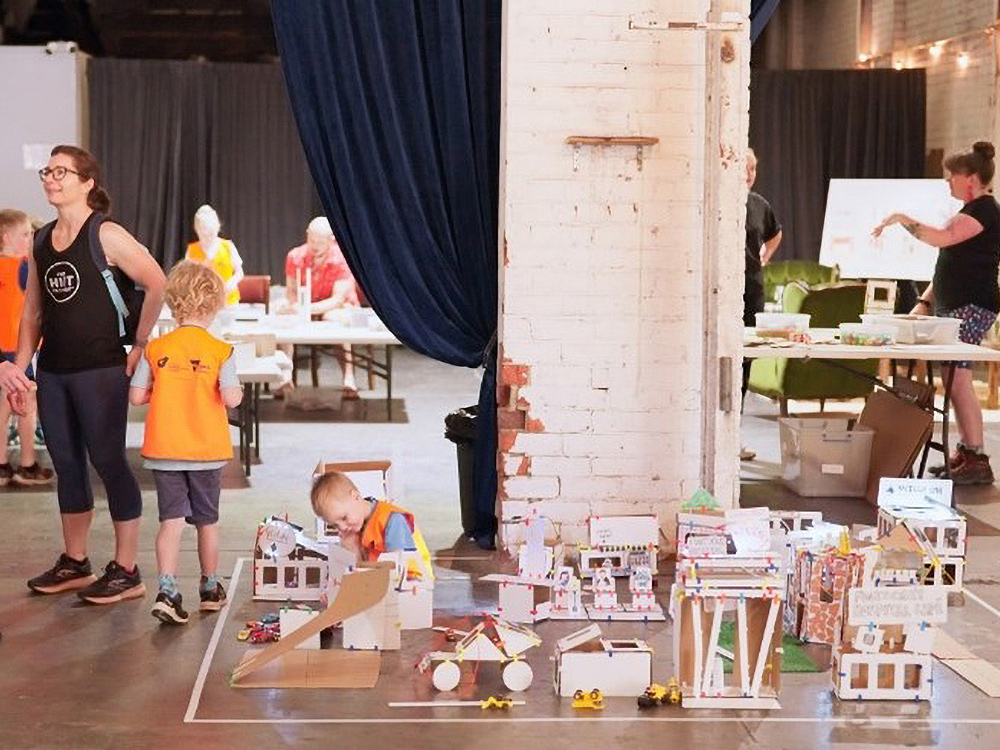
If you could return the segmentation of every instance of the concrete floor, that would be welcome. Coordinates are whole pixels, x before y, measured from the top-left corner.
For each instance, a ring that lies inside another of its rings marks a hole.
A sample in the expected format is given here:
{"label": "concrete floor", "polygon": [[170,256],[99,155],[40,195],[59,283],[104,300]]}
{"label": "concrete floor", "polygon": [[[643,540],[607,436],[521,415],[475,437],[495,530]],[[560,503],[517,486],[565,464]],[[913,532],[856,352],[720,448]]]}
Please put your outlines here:
{"label": "concrete floor", "polygon": [[[224,748],[321,747],[395,743],[404,748],[486,748],[543,743],[550,748],[672,745],[687,748],[883,748],[887,747],[994,748],[991,731],[1000,718],[996,704],[943,667],[936,667],[934,702],[917,704],[840,702],[831,696],[828,673],[783,676],[782,710],[774,713],[663,710],[640,714],[632,699],[612,699],[600,715],[578,715],[550,689],[552,640],[578,627],[579,623],[543,623],[536,628],[546,643],[526,655],[535,672],[535,683],[510,715],[482,715],[479,709],[389,709],[387,701],[432,699],[428,680],[411,669],[420,653],[434,645],[437,636],[426,632],[404,633],[402,652],[383,654],[380,683],[371,691],[233,690],[226,679],[245,648],[234,637],[243,622],[277,607],[250,601],[248,557],[257,520],[268,514],[288,512],[293,521],[309,521],[307,494],[311,470],[319,460],[390,457],[398,496],[415,512],[437,557],[439,578],[434,600],[440,623],[465,623],[462,615],[487,609],[495,602],[495,589],[471,580],[502,561],[461,542],[454,447],[442,437],[443,415],[453,408],[476,402],[477,374],[405,353],[396,358],[398,405],[393,423],[387,424],[379,390],[335,413],[304,415],[272,403],[264,412],[262,458],[248,483],[235,469],[226,474],[222,505],[222,574],[240,570],[229,611],[204,617],[196,613],[185,628],[162,628],[147,612],[152,598],[101,608],[79,605],[73,596],[30,597],[23,581],[50,565],[59,550],[57,519],[52,491],[9,491],[0,496],[6,543],[0,552],[0,748],[160,748],[185,743],[207,750]],[[765,401],[749,397],[743,442],[759,451],[759,460],[744,465],[743,503],[821,509],[834,521],[872,522],[872,511],[861,501],[820,499],[801,502],[775,482],[778,453],[775,409]],[[1000,608],[999,576],[993,563],[1000,551],[1000,493],[992,489],[959,491],[957,504],[970,515],[971,551],[968,587],[992,607]],[[991,661],[1000,664],[1000,617],[967,597],[951,609],[947,631]],[[607,634],[647,638],[656,650],[654,670],[660,680],[670,674],[670,624],[612,624]],[[155,497],[149,476],[140,471],[148,507],[139,563],[151,588],[156,578],[153,551]],[[463,683],[457,692],[475,698],[504,692],[496,668],[486,664],[479,672],[477,685]],[[102,566],[111,552],[110,525],[101,503],[92,538],[91,559]],[[182,586],[189,602],[194,598],[197,571],[193,535],[185,537]],[[130,445],[138,445],[141,427],[137,420],[130,431]],[[989,425],[991,447],[1000,443],[1000,429]],[[336,382],[332,370],[323,371],[324,384]]]}

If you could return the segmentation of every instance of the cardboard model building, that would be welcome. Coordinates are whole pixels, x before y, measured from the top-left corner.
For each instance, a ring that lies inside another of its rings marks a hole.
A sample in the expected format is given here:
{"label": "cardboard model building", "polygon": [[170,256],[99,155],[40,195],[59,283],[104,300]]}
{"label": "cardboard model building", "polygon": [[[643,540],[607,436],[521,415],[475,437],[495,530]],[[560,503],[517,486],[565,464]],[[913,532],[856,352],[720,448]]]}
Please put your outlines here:
{"label": "cardboard model building", "polygon": [[582,587],[580,579],[572,566],[561,566],[556,572],[553,582],[549,618],[554,619],[587,619],[588,615],[582,601]]}
{"label": "cardboard model building", "polygon": [[632,639],[605,639],[598,625],[594,624],[557,641],[554,658],[555,664],[554,688],[557,694],[563,697],[572,697],[577,690],[588,692],[597,688],[604,696],[633,698],[641,694],[652,683],[652,651],[645,641]]}
{"label": "cardboard model building", "polygon": [[580,575],[585,578],[591,577],[599,570],[609,565],[614,577],[628,577],[636,566],[646,567],[656,573],[660,530],[657,515],[635,515],[631,516],[593,516],[588,520],[589,534],[589,545],[580,545],[579,550]]}
{"label": "cardboard model building", "polygon": [[561,545],[548,545],[545,539],[545,517],[536,515],[523,520],[526,526],[525,539],[518,552],[518,571],[516,575],[494,574],[483,576],[480,580],[498,583],[498,616],[508,621],[522,623],[535,623],[549,618],[551,613],[551,590],[554,584],[554,566],[563,564],[563,550]]}
{"label": "cardboard model building", "polygon": [[[674,622],[674,659],[685,708],[722,708],[779,709],[782,625],[779,620],[786,576],[781,564],[782,555],[769,553],[755,557],[724,556],[720,558],[678,559],[678,577],[670,597]],[[719,636],[724,618],[734,617],[735,647],[731,655],[719,649]],[[723,661],[724,656],[733,660],[732,675],[726,676]]]}
{"label": "cardboard model building", "polygon": [[529,687],[533,678],[533,671],[521,655],[529,649],[541,644],[541,639],[532,631],[511,622],[488,616],[456,643],[454,652],[432,651],[424,655],[417,667],[420,672],[427,672],[433,664],[432,681],[435,688],[441,691],[453,690],[459,683],[461,676],[460,664],[464,662],[498,662],[502,664],[502,678],[506,687],[513,691],[523,691]]}
{"label": "cardboard model building", "polygon": [[801,548],[797,550],[793,574],[789,576],[788,594],[784,610],[784,621],[785,631],[802,641],[832,645],[839,631],[839,624],[842,620],[848,589],[860,584],[864,566],[864,557],[855,553],[843,554],[835,548],[816,550]]}
{"label": "cardboard model building", "polygon": [[306,536],[302,528],[284,519],[271,516],[258,525],[253,554],[254,571],[252,596],[254,600],[277,601],[318,601],[327,590],[329,573],[327,544],[315,541]]}
{"label": "cardboard model building", "polygon": [[945,622],[947,617],[947,592],[939,587],[923,586],[872,585],[849,589],[846,621],[834,645],[832,674],[835,694],[844,700],[930,700],[932,693],[932,664],[933,626]]}
{"label": "cardboard model building", "polygon": [[326,629],[377,605],[388,592],[392,565],[378,562],[372,566],[365,566],[345,575],[337,596],[326,610],[308,620],[296,630],[285,634],[279,641],[264,648],[249,648],[232,674],[230,684],[234,687],[298,688],[309,687],[342,688],[371,688],[377,683],[380,664],[380,651],[336,649],[302,650],[296,648]]}

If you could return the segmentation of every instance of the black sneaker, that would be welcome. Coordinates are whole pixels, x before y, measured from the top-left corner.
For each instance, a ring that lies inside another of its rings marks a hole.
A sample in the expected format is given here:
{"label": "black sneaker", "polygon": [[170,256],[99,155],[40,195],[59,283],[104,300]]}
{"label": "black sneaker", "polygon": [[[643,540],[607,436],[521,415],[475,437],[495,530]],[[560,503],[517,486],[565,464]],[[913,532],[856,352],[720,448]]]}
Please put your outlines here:
{"label": "black sneaker", "polygon": [[182,598],[180,594],[172,596],[161,590],[157,596],[151,614],[165,624],[170,625],[181,625],[186,624],[189,618],[188,614],[182,607]]}
{"label": "black sneaker", "polygon": [[9,485],[14,476],[14,471],[12,466],[8,463],[0,464],[0,487]]}
{"label": "black sneaker", "polygon": [[113,560],[107,564],[104,574],[95,582],[82,591],[78,592],[78,596],[85,601],[95,604],[108,604],[125,599],[136,598],[144,596],[146,591],[137,564],[132,573],[127,573],[121,565]]}
{"label": "black sneaker", "polygon": [[85,559],[81,562],[70,557],[63,553],[59,558],[54,566],[44,573],[29,580],[27,584],[30,589],[40,594],[52,594],[70,590],[83,588],[94,583],[97,579],[93,573],[89,560]]}
{"label": "black sneaker", "polygon": [[36,462],[30,466],[20,466],[13,474],[12,483],[16,485],[25,486],[30,486],[50,484],[54,478],[54,470],[42,467]]}
{"label": "black sneaker", "polygon": [[218,582],[214,590],[206,590],[202,589],[200,592],[200,611],[219,611],[226,603],[227,597],[224,587]]}

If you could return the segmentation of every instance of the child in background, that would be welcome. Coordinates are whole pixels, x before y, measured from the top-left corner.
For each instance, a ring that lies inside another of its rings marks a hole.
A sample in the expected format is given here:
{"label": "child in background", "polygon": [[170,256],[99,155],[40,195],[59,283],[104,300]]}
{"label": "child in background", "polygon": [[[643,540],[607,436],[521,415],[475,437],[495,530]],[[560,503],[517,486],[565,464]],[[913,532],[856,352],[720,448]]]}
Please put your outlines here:
{"label": "child in background", "polygon": [[238,406],[243,398],[230,345],[209,334],[207,329],[225,302],[225,288],[217,273],[205,264],[182,260],[168,275],[165,300],[179,327],[171,333],[150,341],[131,381],[130,402],[134,405],[149,403],[142,452],[145,467],[152,469],[157,486],[160,526],[156,541],[158,572],[158,593],[151,613],[165,624],[184,624],[188,620],[176,580],[180,543],[185,521],[197,528],[199,562],[201,566],[200,611],[218,611],[226,602],[226,593],[216,575],[218,560],[218,518],[221,469],[233,457],[226,408]]}
{"label": "child in background", "polygon": [[[24,299],[27,274],[27,257],[31,247],[33,232],[29,218],[23,211],[3,208],[0,212],[0,360],[13,362],[17,349],[19,326]],[[5,397],[0,397],[0,487],[11,483],[24,486],[46,484],[53,481],[54,474],[51,469],[40,467],[36,460],[35,441],[37,414],[35,395],[30,393],[27,414],[17,419],[17,431],[20,442],[19,468],[15,469],[9,464],[7,430],[11,415],[11,407]],[[33,377],[30,366],[27,375]]]}
{"label": "child in background", "polygon": [[[430,570],[430,555],[411,513],[389,503],[363,497],[350,478],[340,472],[332,471],[315,478],[310,498],[315,513],[338,530],[343,548],[353,551],[363,561],[375,561],[383,552],[416,551],[424,562],[424,569]],[[411,564],[409,571],[419,578],[420,568]]]}

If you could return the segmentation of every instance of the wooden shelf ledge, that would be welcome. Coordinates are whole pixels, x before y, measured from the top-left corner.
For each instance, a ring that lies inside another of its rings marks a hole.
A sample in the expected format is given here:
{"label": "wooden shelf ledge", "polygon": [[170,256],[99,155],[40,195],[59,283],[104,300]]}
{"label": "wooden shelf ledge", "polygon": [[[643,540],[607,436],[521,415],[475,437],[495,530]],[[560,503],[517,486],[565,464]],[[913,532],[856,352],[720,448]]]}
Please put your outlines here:
{"label": "wooden shelf ledge", "polygon": [[580,136],[570,136],[566,138],[566,143],[575,146],[627,146],[640,147],[656,145],[660,139],[656,137],[634,136]]}

